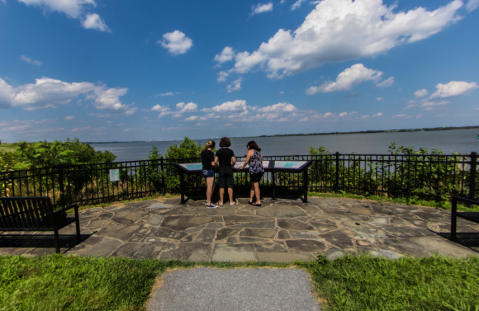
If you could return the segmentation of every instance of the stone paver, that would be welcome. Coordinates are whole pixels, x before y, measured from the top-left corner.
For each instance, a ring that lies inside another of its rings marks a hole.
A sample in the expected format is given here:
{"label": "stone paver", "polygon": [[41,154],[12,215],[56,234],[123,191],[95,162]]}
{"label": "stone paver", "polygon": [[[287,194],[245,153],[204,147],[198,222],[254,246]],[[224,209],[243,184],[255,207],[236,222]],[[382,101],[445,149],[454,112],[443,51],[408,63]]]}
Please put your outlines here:
{"label": "stone paver", "polygon": [[[338,258],[347,253],[364,254],[394,259],[404,256],[430,256],[438,253],[447,256],[462,258],[479,255],[479,224],[458,219],[458,237],[467,236],[468,244],[453,243],[446,238],[450,227],[450,215],[448,211],[425,207],[338,198],[311,198],[308,204],[295,200],[279,199],[275,201],[266,198],[261,207],[250,206],[247,199],[240,198],[238,206],[213,209],[205,209],[202,200],[190,200],[184,205],[179,204],[178,198],[127,203],[81,211],[80,216],[81,231],[85,238],[83,242],[71,248],[61,248],[64,254],[76,256],[120,256],[134,258],[153,258],[198,261],[275,261],[312,260],[321,254],[331,258]],[[32,257],[55,252],[52,248],[0,247],[0,255],[23,255]],[[73,235],[76,229],[73,224],[59,231],[61,235]],[[10,233],[0,232],[0,237]]]}

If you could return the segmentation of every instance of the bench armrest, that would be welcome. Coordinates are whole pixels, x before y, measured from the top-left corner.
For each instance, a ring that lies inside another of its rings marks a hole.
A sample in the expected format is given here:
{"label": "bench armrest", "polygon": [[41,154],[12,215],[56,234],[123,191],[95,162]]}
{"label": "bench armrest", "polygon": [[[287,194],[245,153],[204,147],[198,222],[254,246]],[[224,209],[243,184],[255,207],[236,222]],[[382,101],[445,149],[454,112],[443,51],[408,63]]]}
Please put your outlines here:
{"label": "bench armrest", "polygon": [[57,212],[67,211],[68,210],[72,208],[78,209],[76,208],[78,208],[78,204],[71,204],[65,207],[60,208],[62,209],[57,210]]}

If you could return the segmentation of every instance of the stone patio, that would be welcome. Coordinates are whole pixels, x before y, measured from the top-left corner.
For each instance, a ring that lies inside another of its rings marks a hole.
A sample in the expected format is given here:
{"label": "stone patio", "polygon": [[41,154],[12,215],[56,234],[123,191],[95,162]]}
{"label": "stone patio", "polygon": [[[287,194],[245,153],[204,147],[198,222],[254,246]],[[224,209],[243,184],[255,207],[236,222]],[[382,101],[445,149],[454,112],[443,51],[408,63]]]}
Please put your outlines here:
{"label": "stone patio", "polygon": [[[85,241],[62,248],[63,254],[75,256],[118,256],[136,258],[176,259],[186,261],[267,261],[290,262],[296,259],[305,261],[314,260],[318,254],[323,254],[332,260],[346,253],[362,253],[394,259],[405,256],[429,256],[437,253],[449,256],[462,258],[479,255],[479,225],[462,219],[458,219],[459,243],[452,243],[447,239],[450,226],[450,212],[433,208],[360,200],[312,197],[307,205],[298,200],[279,199],[275,201],[264,199],[262,207],[250,206],[247,199],[238,199],[238,205],[231,207],[227,204],[222,208],[206,209],[202,201],[189,200],[185,205],[179,204],[179,198],[163,199],[112,205],[108,207],[85,210],[80,213],[81,231]],[[30,231],[21,238],[34,240],[31,245],[46,239],[51,247],[4,247],[14,233],[2,232],[0,236],[0,255],[15,255],[36,256],[54,252],[51,236],[40,233],[32,237]],[[72,239],[75,229],[73,225],[61,230],[64,239]]]}

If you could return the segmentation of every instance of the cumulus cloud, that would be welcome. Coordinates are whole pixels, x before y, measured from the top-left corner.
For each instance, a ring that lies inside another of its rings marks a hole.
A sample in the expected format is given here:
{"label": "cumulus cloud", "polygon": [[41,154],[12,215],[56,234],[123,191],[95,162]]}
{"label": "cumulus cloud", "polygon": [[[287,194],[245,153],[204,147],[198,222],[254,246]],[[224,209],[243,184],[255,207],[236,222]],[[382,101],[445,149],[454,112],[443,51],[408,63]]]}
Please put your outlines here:
{"label": "cumulus cloud", "polygon": [[229,73],[224,71],[220,71],[219,73],[218,71],[218,76],[217,80],[218,82],[222,82],[226,81],[226,80],[229,75]]}
{"label": "cumulus cloud", "polygon": [[425,96],[429,93],[428,92],[426,89],[422,89],[417,91],[414,93],[414,95],[416,98],[420,98]]}
{"label": "cumulus cloud", "polygon": [[292,11],[298,9],[305,0],[297,0],[291,7],[291,9]]}
{"label": "cumulus cloud", "polygon": [[440,83],[436,85],[436,92],[430,96],[431,99],[436,98],[444,98],[448,97],[457,96],[469,93],[478,88],[477,82],[470,82],[470,83],[463,81],[452,81],[444,85]]}
{"label": "cumulus cloud", "polygon": [[479,6],[479,0],[469,0],[466,6],[466,9],[470,12],[478,8]]}
{"label": "cumulus cloud", "polygon": [[70,120],[74,119],[74,116],[69,116],[65,117],[65,120]]}
{"label": "cumulus cloud", "polygon": [[19,107],[25,110],[33,110],[49,108],[56,108],[68,104],[75,98],[84,94],[86,98],[93,100],[93,106],[98,109],[119,112],[124,112],[130,109],[132,105],[126,105],[121,103],[119,98],[128,92],[128,88],[108,88],[103,85],[98,85],[88,82],[76,82],[70,83],[59,80],[44,77],[37,79],[35,83],[27,84],[16,87],[11,86],[7,82],[0,78],[0,108],[6,108]]}
{"label": "cumulus cloud", "polygon": [[209,111],[220,112],[232,112],[243,111],[247,110],[246,100],[236,100],[234,101],[229,101],[224,103],[220,105],[215,106],[212,108],[206,108],[202,109],[202,111],[209,112]]}
{"label": "cumulus cloud", "polygon": [[193,41],[182,32],[177,30],[163,35],[163,40],[156,42],[161,44],[164,48],[168,49],[168,52],[174,55],[178,55],[186,53],[193,45]]}
{"label": "cumulus cloud", "polygon": [[375,100],[380,101],[384,101],[384,98],[383,97],[379,97]]}
{"label": "cumulus cloud", "polygon": [[279,103],[277,104],[257,109],[258,112],[277,112],[282,111],[287,112],[291,112],[297,109],[295,106],[289,103]]}
{"label": "cumulus cloud", "polygon": [[420,7],[404,12],[394,12],[396,5],[387,6],[380,0],[365,0],[361,1],[341,0],[323,0],[317,4],[316,8],[308,15],[302,25],[294,31],[281,29],[267,42],[263,42],[255,52],[236,52],[234,70],[238,73],[245,73],[257,66],[268,73],[268,78],[280,78],[286,75],[291,75],[319,67],[326,63],[335,62],[341,62],[364,57],[371,57],[388,51],[397,46],[423,40],[439,32],[452,23],[459,19],[457,12],[463,5],[462,0],[455,0],[433,11]]}
{"label": "cumulus cloud", "polygon": [[192,102],[186,104],[182,102],[176,105],[176,107],[179,111],[179,113],[195,112],[199,110],[197,108],[198,106],[198,105]]}
{"label": "cumulus cloud", "polygon": [[207,120],[206,117],[192,116],[191,116],[187,118],[183,121],[203,121]]}
{"label": "cumulus cloud", "polygon": [[215,55],[214,60],[220,64],[225,63],[223,62],[231,61],[233,58],[235,54],[232,47],[226,46],[220,54]]}
{"label": "cumulus cloud", "polygon": [[424,116],[422,114],[416,115],[415,115],[398,114],[393,117],[395,119],[405,119],[416,118],[420,118]]}
{"label": "cumulus cloud", "polygon": [[82,23],[83,27],[87,29],[92,29],[101,31],[106,32],[112,32],[109,28],[105,23],[100,17],[98,14],[94,13],[90,14],[88,14],[85,18]]}
{"label": "cumulus cloud", "polygon": [[[17,0],[29,6],[35,6],[40,8],[44,11],[55,11],[63,13],[72,18],[77,19],[82,19],[85,10],[89,7],[96,7],[96,2],[93,0]],[[82,22],[83,27],[87,29],[95,29],[101,31],[110,32],[110,30],[105,23],[100,17],[97,13],[92,13],[86,15]]]}
{"label": "cumulus cloud", "polygon": [[377,87],[389,87],[393,85],[394,83],[394,77],[391,77],[383,81],[376,84]]}
{"label": "cumulus cloud", "polygon": [[257,5],[253,5],[251,15],[259,14],[271,11],[273,10],[273,4],[271,1],[270,3],[264,4],[258,3]]}
{"label": "cumulus cloud", "polygon": [[380,112],[378,113],[373,115],[372,117],[379,117],[383,115],[384,114]]}
{"label": "cumulus cloud", "polygon": [[167,106],[162,106],[158,104],[151,108],[151,111],[155,111],[162,112],[170,111],[170,108]]}
{"label": "cumulus cloud", "polygon": [[34,60],[24,55],[22,55],[21,54],[20,59],[26,62],[37,66],[41,66],[42,62],[37,60]]}
{"label": "cumulus cloud", "polygon": [[243,80],[243,78],[241,77],[232,82],[231,84],[227,86],[227,92],[229,92],[236,91],[241,89],[241,83]]}
{"label": "cumulus cloud", "polygon": [[383,73],[379,71],[366,68],[363,64],[356,64],[340,73],[335,81],[329,81],[324,83],[320,86],[312,86],[306,90],[306,94],[312,95],[318,92],[324,92],[322,93],[337,91],[349,90],[356,85],[371,80],[377,84]]}

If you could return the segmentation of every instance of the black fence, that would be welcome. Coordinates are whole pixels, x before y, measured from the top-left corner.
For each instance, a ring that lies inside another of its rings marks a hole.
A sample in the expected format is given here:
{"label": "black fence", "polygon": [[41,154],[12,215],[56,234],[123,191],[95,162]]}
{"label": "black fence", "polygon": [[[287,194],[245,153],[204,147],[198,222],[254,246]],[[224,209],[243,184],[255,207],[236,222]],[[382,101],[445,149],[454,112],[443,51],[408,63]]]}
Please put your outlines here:
{"label": "black fence", "polygon": [[[323,155],[266,156],[263,160],[310,160],[314,163],[308,168],[309,192],[362,194],[392,197],[417,197],[421,199],[441,201],[446,200],[453,196],[461,196],[473,199],[477,197],[477,154],[463,155],[401,155],[345,154],[336,153]],[[36,169],[0,172],[0,196],[49,196],[55,204],[71,203],[86,204],[94,204],[143,197],[159,193],[172,193],[179,192],[180,184],[179,172],[174,168],[173,163],[185,163],[200,162],[199,158],[179,159],[167,159],[161,158],[157,160],[148,160],[63,166]],[[270,173],[266,173],[260,185],[264,195],[271,194],[273,181],[276,187],[276,194],[302,193],[303,179],[299,174],[289,173],[274,173],[274,179]],[[204,195],[206,187],[204,180],[201,176],[190,175],[185,177],[187,193],[197,193]],[[250,189],[248,173],[237,173],[235,177],[235,194],[240,195],[247,195]],[[110,173],[112,169],[119,169],[119,181],[110,181]],[[245,158],[239,157],[238,162]]]}

